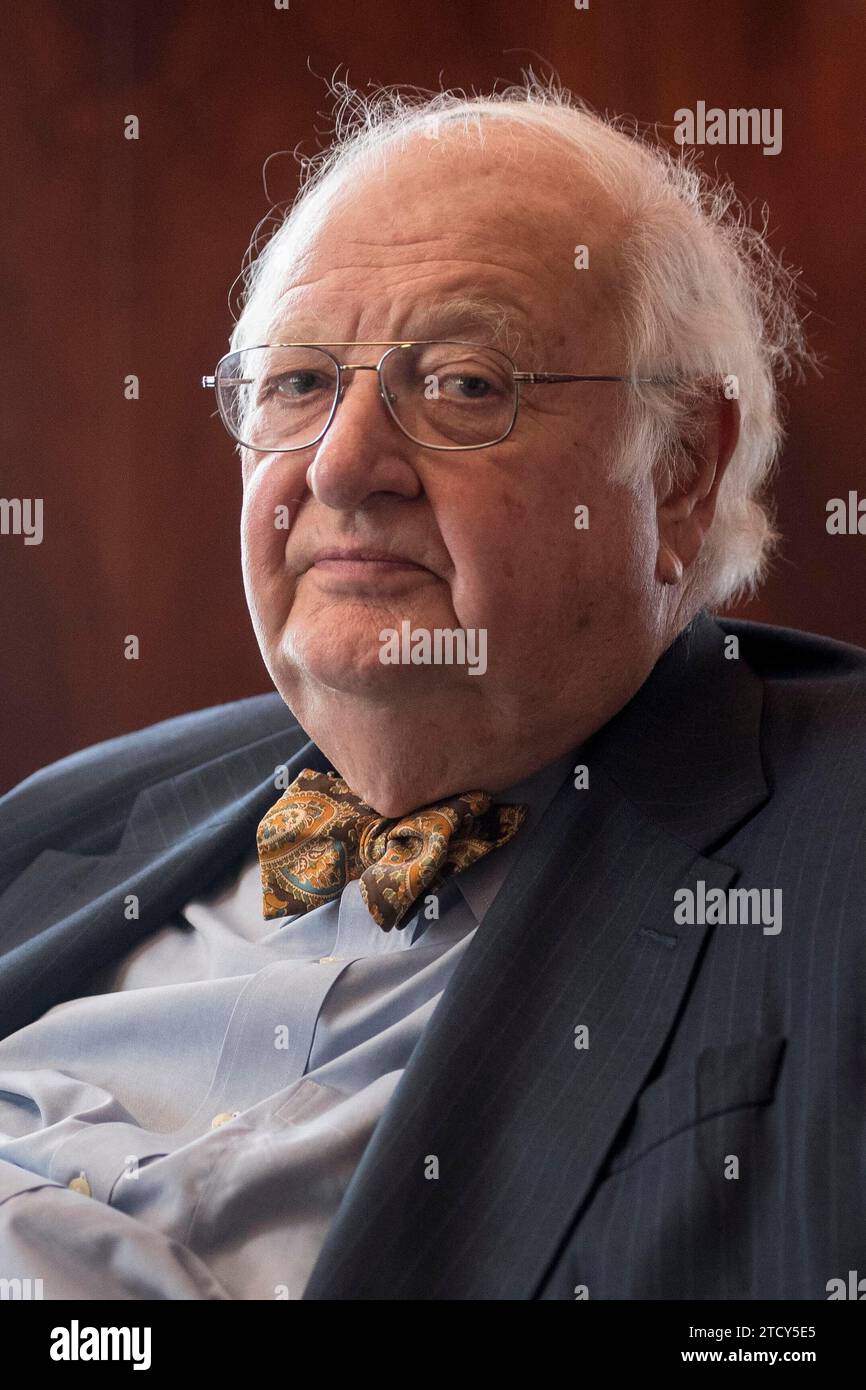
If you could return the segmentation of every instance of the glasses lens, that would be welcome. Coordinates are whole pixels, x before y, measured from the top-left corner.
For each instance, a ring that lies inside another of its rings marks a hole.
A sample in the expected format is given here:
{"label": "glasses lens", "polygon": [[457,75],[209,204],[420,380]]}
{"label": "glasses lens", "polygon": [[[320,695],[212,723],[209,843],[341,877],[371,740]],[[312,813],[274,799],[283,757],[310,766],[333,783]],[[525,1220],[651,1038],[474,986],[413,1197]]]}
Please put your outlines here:
{"label": "glasses lens", "polygon": [[454,445],[464,447],[480,446],[496,442],[510,431],[516,412],[516,389],[511,361],[496,349],[453,342],[435,342],[396,348],[385,360],[382,371],[384,388],[389,408],[400,426],[417,442],[431,447]]}
{"label": "glasses lens", "polygon": [[235,437],[241,444],[260,451],[300,448],[315,441],[326,426],[337,396],[338,378],[335,362],[325,353],[315,348],[267,346],[244,349],[230,355],[220,364],[216,385],[224,418]]}

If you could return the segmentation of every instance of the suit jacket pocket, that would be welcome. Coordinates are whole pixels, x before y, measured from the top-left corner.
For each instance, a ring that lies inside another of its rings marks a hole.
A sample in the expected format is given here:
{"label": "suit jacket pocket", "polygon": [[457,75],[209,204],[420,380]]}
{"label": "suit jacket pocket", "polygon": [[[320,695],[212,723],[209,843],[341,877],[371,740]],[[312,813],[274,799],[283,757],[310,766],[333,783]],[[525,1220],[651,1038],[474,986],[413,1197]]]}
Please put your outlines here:
{"label": "suit jacket pocket", "polygon": [[651,1082],[639,1095],[621,1131],[605,1169],[605,1175],[612,1175],[627,1167],[659,1144],[711,1118],[742,1108],[766,1104],[773,1098],[784,1054],[786,1039],[778,1035],[763,1034],[738,1044],[706,1047],[696,1057],[680,1063]]}

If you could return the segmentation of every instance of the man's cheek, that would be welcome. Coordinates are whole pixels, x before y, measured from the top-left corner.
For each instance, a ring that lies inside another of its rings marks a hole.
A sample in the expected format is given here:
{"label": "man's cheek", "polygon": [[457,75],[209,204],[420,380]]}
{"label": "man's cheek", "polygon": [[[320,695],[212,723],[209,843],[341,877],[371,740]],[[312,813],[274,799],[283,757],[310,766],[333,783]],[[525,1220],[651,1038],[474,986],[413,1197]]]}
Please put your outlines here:
{"label": "man's cheek", "polygon": [[284,620],[294,598],[294,578],[286,568],[282,542],[278,542],[275,548],[273,534],[256,525],[251,525],[243,532],[242,567],[248,603],[258,627],[270,632]]}
{"label": "man's cheek", "polygon": [[278,518],[263,498],[259,498],[245,511],[242,521],[242,540],[245,556],[249,565],[273,572],[285,563],[285,548],[288,530],[278,525]]}

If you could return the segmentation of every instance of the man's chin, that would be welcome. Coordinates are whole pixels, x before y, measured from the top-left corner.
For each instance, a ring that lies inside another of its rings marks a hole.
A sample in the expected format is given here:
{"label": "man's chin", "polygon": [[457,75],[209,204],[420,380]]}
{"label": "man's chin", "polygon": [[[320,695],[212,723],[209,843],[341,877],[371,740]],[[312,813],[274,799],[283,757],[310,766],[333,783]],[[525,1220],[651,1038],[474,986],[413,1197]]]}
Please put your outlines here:
{"label": "man's chin", "polygon": [[402,618],[382,607],[375,611],[354,605],[336,614],[333,610],[310,621],[289,621],[283,631],[276,654],[277,663],[287,673],[292,670],[323,685],[341,690],[390,690],[426,682],[431,685],[441,673],[434,673],[428,663],[420,665],[415,661],[408,637],[410,632],[429,630],[427,624],[438,615],[424,613]]}
{"label": "man's chin", "polygon": [[278,687],[283,690],[305,688],[308,694],[312,689],[366,697],[396,698],[431,688],[440,681],[443,672],[426,667],[384,664],[376,658],[353,659],[345,653],[304,653],[301,659],[295,653],[290,661],[282,660],[276,673]]}

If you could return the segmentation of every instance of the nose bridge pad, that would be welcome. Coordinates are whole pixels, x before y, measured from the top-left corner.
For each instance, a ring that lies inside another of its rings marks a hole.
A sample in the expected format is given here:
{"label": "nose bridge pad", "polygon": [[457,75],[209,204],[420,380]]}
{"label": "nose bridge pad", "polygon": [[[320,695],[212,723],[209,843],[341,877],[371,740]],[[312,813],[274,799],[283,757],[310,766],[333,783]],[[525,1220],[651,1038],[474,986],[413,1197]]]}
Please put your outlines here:
{"label": "nose bridge pad", "polygon": [[[363,371],[377,371],[376,367],[372,365],[362,364],[350,364],[342,364],[338,400],[342,401],[346,391],[347,387],[350,383],[347,374]],[[380,377],[379,382],[379,389],[381,394],[382,389]]]}
{"label": "nose bridge pad", "polygon": [[390,417],[393,403],[398,399],[395,392],[386,390],[382,375],[373,364],[343,364],[341,372],[341,379],[337,402],[338,407],[342,404],[349,381],[347,377],[347,373],[353,374],[357,371],[372,371],[377,373],[378,393]]}
{"label": "nose bridge pad", "polygon": [[386,385],[386,377],[389,365],[392,360],[389,356],[385,361],[378,373],[379,381],[379,390],[381,398],[390,414],[393,405],[398,399],[397,393],[390,387]]}

